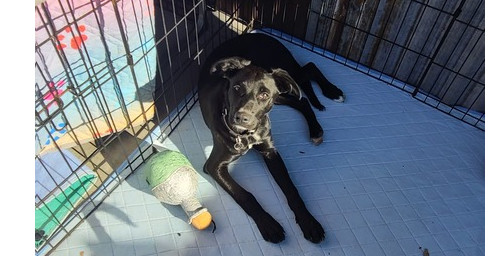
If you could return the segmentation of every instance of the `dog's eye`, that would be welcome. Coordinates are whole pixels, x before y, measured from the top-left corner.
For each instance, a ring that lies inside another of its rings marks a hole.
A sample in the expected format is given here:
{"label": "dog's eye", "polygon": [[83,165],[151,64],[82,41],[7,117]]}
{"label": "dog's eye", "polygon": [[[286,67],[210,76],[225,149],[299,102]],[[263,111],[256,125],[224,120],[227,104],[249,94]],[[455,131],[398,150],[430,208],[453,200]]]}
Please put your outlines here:
{"label": "dog's eye", "polygon": [[238,84],[234,85],[233,87],[237,92],[240,88],[240,85]]}
{"label": "dog's eye", "polygon": [[257,98],[260,100],[267,100],[269,98],[269,94],[266,92],[260,92],[262,93],[258,94]]}

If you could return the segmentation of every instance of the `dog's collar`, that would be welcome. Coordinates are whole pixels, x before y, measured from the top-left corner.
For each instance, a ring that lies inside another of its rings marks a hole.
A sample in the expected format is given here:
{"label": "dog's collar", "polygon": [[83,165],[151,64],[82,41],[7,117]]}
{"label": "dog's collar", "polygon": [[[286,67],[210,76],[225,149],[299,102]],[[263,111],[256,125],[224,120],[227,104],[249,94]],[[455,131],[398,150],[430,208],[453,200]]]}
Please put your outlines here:
{"label": "dog's collar", "polygon": [[238,133],[231,128],[227,121],[228,110],[224,106],[222,113],[222,119],[224,124],[228,131],[235,139],[234,148],[237,150],[241,150],[245,148],[245,146],[242,142],[242,136],[251,135],[255,132],[254,130],[248,131],[242,134]]}

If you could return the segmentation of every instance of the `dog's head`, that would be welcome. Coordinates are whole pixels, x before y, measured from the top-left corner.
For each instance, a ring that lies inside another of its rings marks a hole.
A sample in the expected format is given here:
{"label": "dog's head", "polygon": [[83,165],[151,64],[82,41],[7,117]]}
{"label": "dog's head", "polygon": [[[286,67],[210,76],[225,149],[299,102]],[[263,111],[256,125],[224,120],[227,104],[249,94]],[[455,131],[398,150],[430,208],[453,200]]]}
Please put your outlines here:
{"label": "dog's head", "polygon": [[210,73],[215,76],[219,76],[228,80],[224,102],[227,113],[226,120],[231,127],[238,132],[250,132],[255,130],[260,122],[271,109],[278,95],[284,93],[294,95],[300,98],[300,89],[296,83],[285,70],[279,68],[268,70],[252,65],[251,61],[238,57],[231,57],[222,59],[214,63],[210,69]]}

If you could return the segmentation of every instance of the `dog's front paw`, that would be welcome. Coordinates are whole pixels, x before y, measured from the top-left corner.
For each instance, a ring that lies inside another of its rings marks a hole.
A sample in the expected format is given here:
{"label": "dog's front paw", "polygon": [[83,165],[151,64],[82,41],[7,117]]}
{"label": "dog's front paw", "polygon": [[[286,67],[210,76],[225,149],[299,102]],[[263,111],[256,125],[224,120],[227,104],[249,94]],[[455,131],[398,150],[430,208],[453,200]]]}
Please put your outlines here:
{"label": "dog's front paw", "polygon": [[278,243],[284,240],[285,238],[285,232],[281,225],[272,217],[267,213],[266,213],[262,215],[264,216],[260,216],[258,220],[255,220],[255,221],[260,232],[264,240],[270,242],[274,243]]}
{"label": "dog's front paw", "polygon": [[325,236],[325,232],[323,228],[319,222],[311,215],[308,215],[310,216],[299,218],[301,219],[297,219],[297,222],[303,232],[304,238],[314,243],[318,243],[324,240]]}

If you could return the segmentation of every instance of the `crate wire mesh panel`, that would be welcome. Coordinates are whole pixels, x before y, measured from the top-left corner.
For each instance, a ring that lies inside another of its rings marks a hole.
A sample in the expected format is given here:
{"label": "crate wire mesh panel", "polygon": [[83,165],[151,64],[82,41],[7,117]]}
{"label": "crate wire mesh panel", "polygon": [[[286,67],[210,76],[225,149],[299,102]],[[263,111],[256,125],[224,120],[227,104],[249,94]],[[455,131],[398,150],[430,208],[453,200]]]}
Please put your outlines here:
{"label": "crate wire mesh panel", "polygon": [[248,31],[254,27],[277,36],[413,94],[415,98],[478,128],[484,130],[484,57],[483,1],[467,4],[463,1],[327,1],[313,0],[298,4],[294,1],[256,1],[251,4],[238,1],[200,1],[148,0],[78,1],[48,0],[36,5],[36,84],[36,251],[42,254],[50,251],[108,196],[122,180],[135,171],[152,152],[150,146],[153,142],[167,138],[196,102],[196,83],[199,66],[212,49],[227,39]]}
{"label": "crate wire mesh panel", "polygon": [[[196,76],[187,76],[196,73],[201,62],[203,48],[214,47],[227,38],[245,30],[245,26],[230,15],[221,13],[207,18],[203,1],[128,1],[67,1],[47,0],[35,6],[36,36],[35,90],[36,94],[35,116],[36,222],[35,244],[37,253],[49,252],[83,220],[123,179],[129,175],[152,153],[150,146],[155,140],[164,140],[177,125],[196,101]],[[158,128],[157,134],[150,133]]]}
{"label": "crate wire mesh panel", "polygon": [[484,79],[484,1],[467,2],[463,0],[453,1],[386,1],[380,0],[362,1],[335,0],[331,1],[313,0],[306,3],[297,3],[293,1],[273,1],[274,4],[258,2],[256,7],[259,11],[256,20],[261,26],[274,28],[278,36],[284,32],[298,38],[294,43],[304,46],[305,42],[311,44],[310,50],[317,52],[328,58],[332,59],[410,93],[417,99],[441,111],[470,124],[484,130],[484,108],[485,104]]}
{"label": "crate wire mesh panel", "polygon": [[484,16],[483,1],[470,2],[462,1],[389,1],[369,1],[358,5],[350,4],[332,14],[325,8],[314,15],[319,16],[318,21],[329,25],[308,34],[309,40],[325,45],[335,53],[347,58],[343,62],[406,91],[410,92],[418,99],[440,110],[484,130]]}

